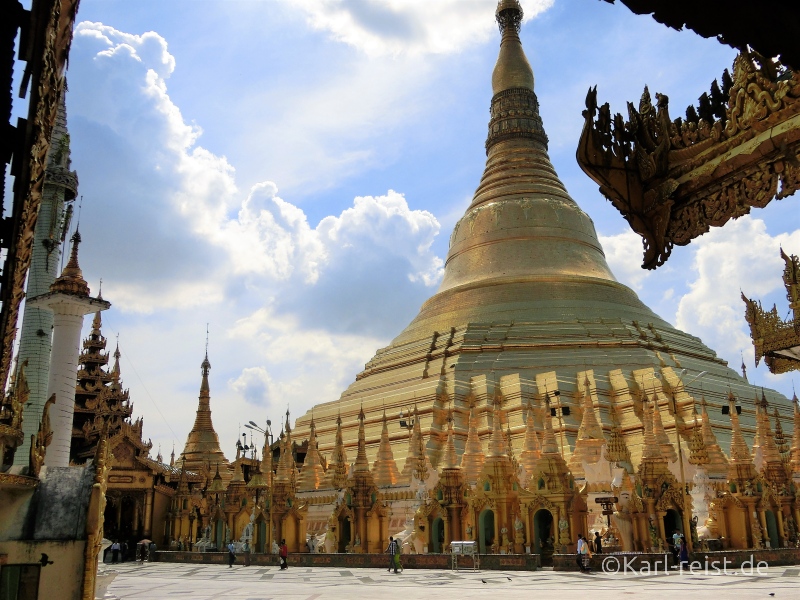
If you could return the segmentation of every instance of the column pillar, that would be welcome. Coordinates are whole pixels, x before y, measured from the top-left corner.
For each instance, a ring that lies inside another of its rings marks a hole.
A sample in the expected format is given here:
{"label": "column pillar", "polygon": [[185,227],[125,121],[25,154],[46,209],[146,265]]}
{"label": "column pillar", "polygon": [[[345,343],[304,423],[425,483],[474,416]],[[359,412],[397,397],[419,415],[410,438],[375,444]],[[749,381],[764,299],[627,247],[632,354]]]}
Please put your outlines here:
{"label": "column pillar", "polygon": [[778,505],[778,509],[776,512],[778,531],[781,547],[786,546],[786,537],[784,527],[783,510],[782,506]]}
{"label": "column pillar", "polygon": [[49,409],[50,428],[53,434],[51,444],[47,449],[44,464],[48,467],[65,467],[69,466],[78,364],[80,349],[80,337],[84,315],[110,308],[110,302],[89,297],[85,281],[74,276],[76,270],[80,278],[80,271],[77,265],[77,243],[73,235],[73,256],[64,273],[51,287],[51,292],[27,300],[29,306],[47,309],[53,313],[53,331],[51,359],[46,397],[50,398],[55,394],[55,403]]}
{"label": "column pillar", "polygon": [[133,513],[133,532],[135,536],[139,534],[139,530],[140,520],[139,513],[141,506],[140,501],[138,497],[133,499],[134,506]]}
{"label": "column pillar", "polygon": [[154,492],[152,488],[146,491],[145,500],[144,526],[144,530],[143,534],[146,538],[152,536],[152,509]]}

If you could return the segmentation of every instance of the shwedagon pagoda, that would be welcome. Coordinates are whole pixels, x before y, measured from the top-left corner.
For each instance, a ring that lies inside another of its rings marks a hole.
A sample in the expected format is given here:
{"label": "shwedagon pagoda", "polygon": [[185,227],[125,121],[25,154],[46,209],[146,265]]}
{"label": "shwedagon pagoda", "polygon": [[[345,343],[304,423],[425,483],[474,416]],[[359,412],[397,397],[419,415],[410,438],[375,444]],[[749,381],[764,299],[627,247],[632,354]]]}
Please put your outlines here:
{"label": "shwedagon pagoda", "polygon": [[[634,291],[614,279],[590,218],[564,188],[548,157],[548,139],[539,111],[534,75],[519,38],[523,12],[517,0],[500,0],[496,12],[501,44],[493,73],[485,168],[469,208],[452,231],[442,284],[410,324],[372,358],[338,400],[319,405],[293,422],[289,410],[281,423],[253,424],[265,444],[238,445],[235,459],[226,458],[213,424],[213,345],[202,360],[196,418],[181,453],[154,457],[121,376],[119,346],[112,354],[103,333],[102,312],[112,305],[98,293],[92,296],[79,265],[80,232],[72,236],[69,262],[57,278],[58,253],[47,242],[66,237],[78,183],[71,166],[63,87],[51,96],[52,130],[38,198],[40,215],[26,260],[30,271],[18,355],[4,354],[4,370],[11,373],[0,416],[2,512],[31,522],[0,527],[0,556],[21,556],[26,527],[41,539],[67,539],[62,527],[27,515],[36,489],[40,501],[58,502],[53,486],[62,486],[70,513],[87,532],[70,560],[82,572],[80,597],[94,598],[97,561],[103,537],[135,543],[150,538],[165,555],[222,551],[230,542],[255,554],[272,554],[276,543],[285,538],[290,553],[380,554],[393,535],[408,554],[447,554],[453,541],[476,541],[480,554],[537,555],[541,565],[553,564],[555,555],[574,553],[577,535],[600,533],[608,552],[668,552],[674,530],[682,531],[694,552],[798,547],[800,514],[800,404],[774,391],[753,386],[697,338],[673,327],[642,303]],[[625,176],[642,187],[640,196],[622,198],[620,181],[602,183],[605,170],[623,151],[613,145],[607,105],[599,110],[591,92],[578,161],[624,215],[682,168],[678,162],[650,180],[635,172],[633,158],[645,136],[626,141]],[[798,258],[786,253],[784,279],[795,318],[785,323],[744,296],[757,354],[778,370],[797,368]],[[738,101],[757,75],[752,56],[740,55],[727,93]],[[635,116],[680,138],[681,132],[644,95]],[[800,110],[800,83],[794,75],[769,89],[787,99],[779,110]],[[646,262],[663,264],[674,241],[661,240],[660,255],[646,254]],[[658,240],[649,226],[628,221],[646,242]],[[79,344],[83,315],[93,315],[91,334]],[[684,181],[687,202],[695,202],[693,181]],[[53,337],[38,334],[43,323],[53,328]]]}

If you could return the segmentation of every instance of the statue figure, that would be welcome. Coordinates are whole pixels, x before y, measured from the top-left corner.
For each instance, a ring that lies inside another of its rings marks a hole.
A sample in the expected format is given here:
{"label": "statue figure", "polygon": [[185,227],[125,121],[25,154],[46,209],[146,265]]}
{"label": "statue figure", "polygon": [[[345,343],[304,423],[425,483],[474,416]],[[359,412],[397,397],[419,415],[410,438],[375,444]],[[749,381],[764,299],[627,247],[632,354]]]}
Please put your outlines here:
{"label": "statue figure", "polygon": [[37,434],[31,434],[31,445],[29,459],[29,470],[28,475],[32,477],[38,477],[46,456],[46,448],[50,445],[53,435],[51,428],[49,414],[50,407],[56,402],[56,395],[54,392],[46,402],[43,410],[42,417]]}
{"label": "statue figure", "polygon": [[691,538],[692,542],[695,547],[698,545],[698,533],[697,528],[698,522],[698,518],[695,514],[690,520],[690,528]]}
{"label": "statue figure", "polygon": [[509,553],[510,541],[508,537],[508,530],[505,526],[500,529],[501,539],[501,553]]}
{"label": "statue figure", "polygon": [[471,541],[474,539],[473,536],[473,527],[471,523],[467,523],[466,530],[467,539]]}
{"label": "statue figure", "polygon": [[745,484],[745,488],[743,494],[746,496],[754,496],[755,494],[755,490],[753,485],[751,481],[748,480]]}
{"label": "statue figure", "polygon": [[524,524],[519,515],[516,515],[514,524],[514,528],[517,533],[522,532],[524,529]]}
{"label": "statue figure", "polygon": [[651,518],[649,521],[649,534],[652,548],[658,548],[659,544],[662,540],[660,538],[656,526]]}
{"label": "statue figure", "polygon": [[271,552],[274,556],[275,555],[279,554],[280,550],[279,546],[276,540],[273,539],[271,547]]}
{"label": "statue figure", "polygon": [[798,540],[797,535],[797,529],[795,521],[793,517],[790,514],[786,519],[786,525],[785,529],[789,541],[792,545],[796,544]]}
{"label": "statue figure", "polygon": [[753,540],[753,549],[763,549],[762,530],[756,513],[754,511],[754,515],[752,521],[752,525],[751,532]]}

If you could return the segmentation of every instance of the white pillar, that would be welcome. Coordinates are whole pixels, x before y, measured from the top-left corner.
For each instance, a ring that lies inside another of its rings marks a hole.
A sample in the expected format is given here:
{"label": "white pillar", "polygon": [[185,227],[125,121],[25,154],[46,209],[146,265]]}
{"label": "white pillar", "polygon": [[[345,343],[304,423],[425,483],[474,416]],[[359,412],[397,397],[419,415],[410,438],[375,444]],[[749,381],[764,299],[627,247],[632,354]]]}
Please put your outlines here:
{"label": "white pillar", "polygon": [[54,318],[53,336],[47,398],[56,395],[55,403],[50,409],[49,415],[53,438],[46,452],[45,465],[49,467],[69,467],[69,461],[77,379],[78,361],[80,353],[80,339],[84,315],[101,310],[105,310],[110,307],[110,303],[99,299],[56,292],[30,299],[31,304],[47,308],[53,312]]}

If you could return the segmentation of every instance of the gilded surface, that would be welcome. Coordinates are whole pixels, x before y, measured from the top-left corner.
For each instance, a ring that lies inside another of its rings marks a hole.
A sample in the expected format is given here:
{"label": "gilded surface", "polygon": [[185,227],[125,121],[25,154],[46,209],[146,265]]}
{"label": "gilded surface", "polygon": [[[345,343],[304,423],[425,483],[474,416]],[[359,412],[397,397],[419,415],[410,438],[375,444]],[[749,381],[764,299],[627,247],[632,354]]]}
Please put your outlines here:
{"label": "gilded surface", "polygon": [[760,301],[752,300],[741,294],[746,306],[745,317],[749,325],[754,348],[756,366],[763,358],[772,373],[781,373],[800,369],[800,262],[796,255],[788,255],[781,250],[781,256],[785,263],[783,279],[793,317],[785,321],[781,318],[775,305],[768,311],[764,310]]}
{"label": "gilded surface", "polygon": [[21,202],[19,209],[15,206],[13,243],[8,253],[3,270],[10,275],[2,291],[2,311],[0,315],[0,380],[4,385],[8,378],[20,304],[24,296],[24,286],[30,264],[34,229],[40,204],[51,134],[56,118],[59,100],[64,86],[63,70],[69,53],[78,4],[78,0],[60,0],[52,2],[52,10],[43,32],[43,47],[37,50],[42,58],[37,57],[40,69],[31,98],[32,107],[29,116],[31,130],[30,147],[25,149],[28,160],[28,180],[17,182],[22,193],[14,199]]}
{"label": "gilded surface", "polygon": [[721,86],[714,80],[710,92],[701,95],[699,109],[689,106],[685,120],[670,118],[667,96],[657,93],[655,107],[646,86],[637,109],[629,102],[627,121],[619,113],[612,117],[608,103],[598,108],[596,88],[590,89],[586,99],[585,122],[577,153],[579,165],[600,186],[600,190],[622,214],[635,232],[642,236],[644,248],[643,268],[653,269],[665,263],[674,245],[685,245],[708,230],[749,212],[752,207],[762,208],[774,198],[781,199],[794,193],[800,186],[798,175],[798,154],[800,150],[800,76],[762,57],[744,53],[735,58],[732,78],[726,69]]}

